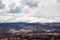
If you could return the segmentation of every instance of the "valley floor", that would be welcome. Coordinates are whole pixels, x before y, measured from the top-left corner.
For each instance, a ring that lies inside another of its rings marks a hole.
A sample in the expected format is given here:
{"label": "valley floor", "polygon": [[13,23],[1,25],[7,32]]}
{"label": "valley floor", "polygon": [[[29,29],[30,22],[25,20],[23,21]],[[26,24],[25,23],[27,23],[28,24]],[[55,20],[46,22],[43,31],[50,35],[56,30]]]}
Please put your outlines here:
{"label": "valley floor", "polygon": [[0,40],[60,40],[60,34],[52,35],[54,34],[24,34],[22,35],[16,35],[4,36],[0,37]]}

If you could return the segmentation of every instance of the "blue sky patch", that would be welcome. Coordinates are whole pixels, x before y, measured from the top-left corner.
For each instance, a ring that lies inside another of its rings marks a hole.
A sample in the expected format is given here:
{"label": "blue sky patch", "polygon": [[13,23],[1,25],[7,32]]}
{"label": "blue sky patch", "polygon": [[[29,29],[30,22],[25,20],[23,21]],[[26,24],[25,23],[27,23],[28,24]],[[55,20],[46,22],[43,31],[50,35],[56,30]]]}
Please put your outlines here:
{"label": "blue sky patch", "polygon": [[16,7],[14,10],[13,8],[8,11],[8,13],[19,13],[23,10],[19,7]]}
{"label": "blue sky patch", "polygon": [[0,4],[0,9],[3,9],[5,6],[1,1]]}

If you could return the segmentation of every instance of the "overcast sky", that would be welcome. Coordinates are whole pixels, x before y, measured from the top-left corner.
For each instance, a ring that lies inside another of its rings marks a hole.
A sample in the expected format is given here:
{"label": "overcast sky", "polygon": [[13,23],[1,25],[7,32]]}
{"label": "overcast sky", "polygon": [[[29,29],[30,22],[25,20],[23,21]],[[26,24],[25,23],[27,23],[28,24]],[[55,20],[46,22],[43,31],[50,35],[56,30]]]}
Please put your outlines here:
{"label": "overcast sky", "polygon": [[60,22],[60,5],[59,1],[55,0],[1,0],[3,1],[0,0],[0,23],[3,23],[10,22],[8,23],[13,22],[28,22],[30,23],[37,22],[43,23],[50,22],[48,23],[53,22]]}

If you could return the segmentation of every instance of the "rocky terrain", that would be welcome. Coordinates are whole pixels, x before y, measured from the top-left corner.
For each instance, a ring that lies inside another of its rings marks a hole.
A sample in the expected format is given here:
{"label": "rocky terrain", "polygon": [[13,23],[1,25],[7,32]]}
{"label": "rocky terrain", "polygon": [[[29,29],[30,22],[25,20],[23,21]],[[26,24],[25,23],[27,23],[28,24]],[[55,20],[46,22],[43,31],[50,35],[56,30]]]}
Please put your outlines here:
{"label": "rocky terrain", "polygon": [[0,23],[0,33],[12,33],[16,34],[14,33],[18,34],[22,34],[27,33],[27,34],[32,33],[36,34],[37,33],[60,33],[60,23],[42,23],[44,24],[40,23],[25,23],[19,22],[21,23]]}
{"label": "rocky terrain", "polygon": [[0,40],[60,40],[60,23],[26,23],[21,22],[17,23],[0,23]]}

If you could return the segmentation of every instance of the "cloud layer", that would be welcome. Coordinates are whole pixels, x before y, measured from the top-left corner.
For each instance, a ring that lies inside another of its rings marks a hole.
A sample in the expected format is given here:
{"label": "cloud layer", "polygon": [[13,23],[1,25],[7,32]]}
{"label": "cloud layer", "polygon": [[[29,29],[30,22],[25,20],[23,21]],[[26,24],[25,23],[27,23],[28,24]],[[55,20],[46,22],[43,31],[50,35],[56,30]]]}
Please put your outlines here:
{"label": "cloud layer", "polygon": [[[10,23],[10,22],[28,22],[28,23],[33,23],[34,22],[46,23],[47,22],[51,23],[51,22],[60,22],[60,6],[59,3],[56,0],[2,0],[2,2],[0,1],[0,3],[1,5],[5,5],[5,7],[3,7],[3,8],[0,6],[0,23],[6,23],[9,22]],[[1,9],[2,8],[2,9]]]}

